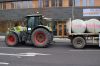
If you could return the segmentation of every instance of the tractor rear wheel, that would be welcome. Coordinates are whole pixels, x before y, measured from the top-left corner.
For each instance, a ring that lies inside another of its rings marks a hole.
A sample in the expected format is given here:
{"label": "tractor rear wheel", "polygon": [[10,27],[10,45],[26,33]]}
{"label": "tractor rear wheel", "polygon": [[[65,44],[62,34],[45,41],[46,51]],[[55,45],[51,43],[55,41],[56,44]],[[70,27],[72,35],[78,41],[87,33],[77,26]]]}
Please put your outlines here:
{"label": "tractor rear wheel", "polygon": [[35,47],[48,47],[50,43],[51,35],[51,33],[45,29],[43,28],[39,28],[35,30],[34,30],[31,36],[31,40]]}
{"label": "tractor rear wheel", "polygon": [[5,44],[6,42],[7,46],[16,46],[18,43],[18,38],[16,34],[12,33],[10,34],[8,34],[5,39]]}

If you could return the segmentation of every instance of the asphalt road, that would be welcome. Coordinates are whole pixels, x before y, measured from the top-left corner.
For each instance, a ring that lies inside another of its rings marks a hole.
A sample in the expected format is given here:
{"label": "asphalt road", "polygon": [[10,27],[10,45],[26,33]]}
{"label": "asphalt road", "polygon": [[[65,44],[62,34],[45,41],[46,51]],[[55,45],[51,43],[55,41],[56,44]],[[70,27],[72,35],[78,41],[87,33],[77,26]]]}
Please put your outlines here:
{"label": "asphalt road", "polygon": [[0,66],[100,66],[100,48],[97,46],[86,46],[86,48],[84,49],[74,49],[70,43],[70,41],[65,39],[64,40],[60,39],[62,40],[54,40],[57,42],[48,48],[36,48],[32,46],[34,45],[22,45],[15,47],[7,47],[5,43],[3,42],[5,41],[1,41],[0,44]]}

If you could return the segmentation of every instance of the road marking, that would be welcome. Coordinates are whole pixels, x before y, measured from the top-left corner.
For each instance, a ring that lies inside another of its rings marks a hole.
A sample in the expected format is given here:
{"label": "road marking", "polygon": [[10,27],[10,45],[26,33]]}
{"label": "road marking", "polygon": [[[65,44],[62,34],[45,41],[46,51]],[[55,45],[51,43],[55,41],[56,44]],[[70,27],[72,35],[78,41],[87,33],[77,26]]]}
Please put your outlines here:
{"label": "road marking", "polygon": [[40,55],[52,55],[50,54],[37,53],[22,53],[14,54],[4,53],[0,53],[1,56],[11,56],[22,57],[26,57],[24,56],[28,57]]}
{"label": "road marking", "polygon": [[9,47],[0,47],[0,49],[33,49],[31,48],[25,48],[27,47],[23,48],[19,48]]}
{"label": "road marking", "polygon": [[74,52],[80,51],[85,52],[83,51],[89,52],[87,51],[91,52],[96,51],[100,51],[100,50],[68,50],[71,51],[76,51]]}
{"label": "road marking", "polygon": [[4,62],[0,62],[0,66],[1,64],[4,65],[8,65],[9,63]]}

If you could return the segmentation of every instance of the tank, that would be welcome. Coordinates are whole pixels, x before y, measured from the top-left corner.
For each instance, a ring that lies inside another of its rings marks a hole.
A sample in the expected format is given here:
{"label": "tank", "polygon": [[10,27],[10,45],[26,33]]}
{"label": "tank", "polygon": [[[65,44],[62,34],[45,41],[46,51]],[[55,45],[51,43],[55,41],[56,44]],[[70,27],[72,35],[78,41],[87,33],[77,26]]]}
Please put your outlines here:
{"label": "tank", "polygon": [[76,20],[72,20],[72,32],[75,33],[84,33],[86,30],[86,25],[84,21],[80,19],[74,19]]}
{"label": "tank", "polygon": [[87,32],[94,33],[99,33],[100,31],[100,21],[96,19],[91,19],[86,21],[85,20],[87,31]]}
{"label": "tank", "polygon": [[100,31],[100,21],[96,19],[95,22],[95,33],[99,33]]}

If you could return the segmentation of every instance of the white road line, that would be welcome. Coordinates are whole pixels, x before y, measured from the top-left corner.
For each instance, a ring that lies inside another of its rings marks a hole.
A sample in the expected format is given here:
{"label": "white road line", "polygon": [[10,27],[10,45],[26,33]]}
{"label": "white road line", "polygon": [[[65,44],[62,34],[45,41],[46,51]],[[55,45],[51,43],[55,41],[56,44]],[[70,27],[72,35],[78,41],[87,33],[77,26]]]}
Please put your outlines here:
{"label": "white road line", "polygon": [[22,53],[14,54],[4,53],[0,53],[0,56],[10,56],[23,57],[30,57],[40,55],[45,55],[43,56],[48,55],[52,55],[50,54],[37,53],[33,53],[35,52],[31,53],[30,52],[26,53]]}
{"label": "white road line", "polygon": [[0,49],[33,49],[31,48],[20,48],[8,47],[0,47]]}
{"label": "white road line", "polygon": [[100,52],[100,50],[70,50],[68,51],[77,52],[81,52],[79,51],[84,52],[91,52],[96,51]]}
{"label": "white road line", "polygon": [[9,63],[4,62],[0,62],[0,65],[8,65]]}

